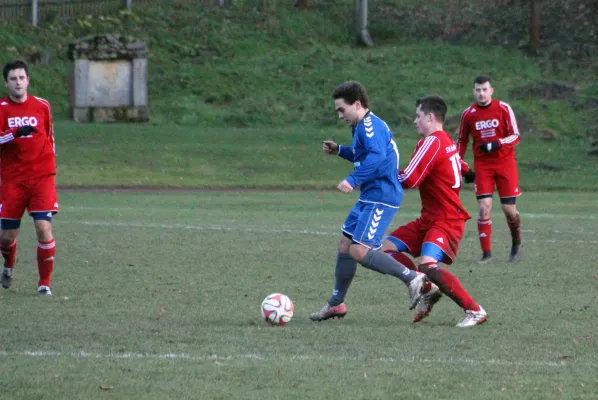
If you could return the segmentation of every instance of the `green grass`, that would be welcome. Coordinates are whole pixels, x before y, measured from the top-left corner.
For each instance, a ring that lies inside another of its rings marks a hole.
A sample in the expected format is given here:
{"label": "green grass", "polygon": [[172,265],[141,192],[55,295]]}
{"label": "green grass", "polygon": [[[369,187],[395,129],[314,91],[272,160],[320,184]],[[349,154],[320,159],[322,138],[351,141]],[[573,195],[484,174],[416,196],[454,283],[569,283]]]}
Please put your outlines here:
{"label": "green grass", "polygon": [[[331,189],[352,170],[352,165],[344,160],[324,154],[321,149],[322,140],[332,138],[340,143],[349,143],[351,130],[340,124],[336,127],[228,128],[170,126],[79,124],[60,122],[55,126],[59,169],[57,178],[60,185],[75,186],[95,185],[126,186],[210,187],[215,188],[247,187],[260,188]],[[579,190],[586,191],[598,189],[598,178],[595,173],[595,159],[587,155],[586,140],[566,138],[551,142],[531,140],[524,135],[521,144],[517,147],[522,190]],[[417,134],[413,128],[397,131],[402,166],[406,165],[415,148]],[[467,158],[471,162],[471,149]],[[468,184],[464,190],[471,190]]]}
{"label": "green grass", "polygon": [[[68,43],[90,34],[119,32],[133,35],[147,41],[151,54],[149,60],[149,94],[152,123],[169,126],[276,127],[291,125],[332,125],[330,95],[335,86],[348,79],[360,80],[368,88],[372,99],[372,108],[394,126],[404,128],[411,125],[414,101],[419,96],[435,93],[443,95],[449,103],[449,116],[456,117],[472,102],[471,85],[473,77],[482,73],[490,73],[496,81],[496,96],[512,105],[518,115],[524,115],[534,122],[536,133],[550,129],[565,137],[585,137],[595,131],[596,123],[590,111],[572,107],[568,100],[549,100],[510,96],[513,90],[542,82],[565,81],[576,88],[579,99],[593,98],[593,58],[588,58],[589,68],[567,64],[567,68],[549,68],[517,47],[504,47],[480,42],[476,29],[487,31],[483,17],[494,14],[495,9],[477,18],[474,14],[460,13],[454,2],[422,10],[418,2],[390,1],[371,5],[371,28],[378,46],[371,49],[356,47],[353,33],[353,9],[343,1],[312,1],[312,8],[302,12],[293,7],[293,2],[267,1],[237,1],[235,7],[223,9],[181,0],[170,2],[144,1],[130,12],[108,17],[85,17],[68,22],[44,21],[38,29],[12,22],[0,25],[6,58],[27,57],[39,51],[51,55],[50,65],[32,67],[32,91],[51,100],[58,116],[63,118],[67,115],[68,71],[69,61],[66,55]],[[458,29],[471,28],[469,39],[455,45],[448,32],[439,32],[439,27],[447,28],[454,23]],[[508,23],[496,22],[491,34],[501,36],[501,29],[520,25],[507,18]],[[471,21],[444,21],[448,8],[456,16],[467,16]],[[521,17],[513,5],[499,14]],[[468,3],[468,12],[477,13],[486,9]],[[567,56],[561,62],[575,64]]]}
{"label": "green grass", "polygon": [[[454,326],[463,315],[457,306],[444,298],[426,321],[412,326],[405,288],[394,279],[360,268],[347,300],[350,312],[344,320],[314,324],[307,319],[308,313],[321,307],[331,291],[338,229],[356,197],[332,192],[223,191],[170,193],[97,191],[93,192],[60,192],[61,212],[56,219],[57,261],[53,282],[54,298],[36,298],[35,242],[30,224],[24,224],[19,244],[19,259],[12,289],[0,291],[2,310],[0,366],[0,399],[72,398],[187,399],[339,398],[546,399],[593,399],[598,394],[595,322],[598,315],[592,297],[598,283],[594,266],[598,210],[592,194],[558,192],[525,194],[518,202],[523,221],[524,257],[520,264],[507,264],[510,237],[503,217],[494,212],[494,265],[480,266],[474,262],[481,256],[474,221],[469,221],[456,265],[450,267],[471,293],[489,312],[489,323],[477,328],[461,331]],[[286,328],[271,328],[259,320],[259,304],[266,295],[277,290],[287,294],[297,303],[295,316]],[[419,214],[418,196],[410,191],[393,225],[403,224]],[[470,193],[463,195],[466,207],[474,213],[475,201]]]}

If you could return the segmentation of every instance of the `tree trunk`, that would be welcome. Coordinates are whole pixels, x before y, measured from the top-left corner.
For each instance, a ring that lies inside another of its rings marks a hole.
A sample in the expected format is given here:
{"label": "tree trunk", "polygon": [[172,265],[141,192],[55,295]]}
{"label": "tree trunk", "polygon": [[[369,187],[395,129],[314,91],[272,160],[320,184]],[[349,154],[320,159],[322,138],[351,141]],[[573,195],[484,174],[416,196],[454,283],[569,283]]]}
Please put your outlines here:
{"label": "tree trunk", "polygon": [[538,54],[540,50],[540,39],[539,16],[539,9],[537,0],[530,0],[530,19],[529,21],[530,51],[535,54]]}
{"label": "tree trunk", "polygon": [[308,8],[309,6],[309,0],[297,0],[295,6],[302,10],[304,10]]}
{"label": "tree trunk", "polygon": [[368,0],[355,0],[356,11],[357,31],[358,38],[359,42],[369,47],[375,46],[373,42],[367,28],[368,10]]}

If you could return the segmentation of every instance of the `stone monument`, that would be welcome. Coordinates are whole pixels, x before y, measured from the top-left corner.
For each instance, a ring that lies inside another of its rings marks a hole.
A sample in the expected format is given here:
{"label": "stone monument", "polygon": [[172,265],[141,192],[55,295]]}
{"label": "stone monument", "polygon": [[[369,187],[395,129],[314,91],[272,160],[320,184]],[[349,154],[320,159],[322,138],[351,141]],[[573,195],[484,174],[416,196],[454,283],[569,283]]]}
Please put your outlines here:
{"label": "stone monument", "polygon": [[145,43],[129,36],[107,34],[88,36],[70,44],[68,48],[68,57],[72,60],[69,81],[69,112],[74,121],[81,122],[144,122],[149,120],[148,96],[147,83],[147,64],[148,50]]}

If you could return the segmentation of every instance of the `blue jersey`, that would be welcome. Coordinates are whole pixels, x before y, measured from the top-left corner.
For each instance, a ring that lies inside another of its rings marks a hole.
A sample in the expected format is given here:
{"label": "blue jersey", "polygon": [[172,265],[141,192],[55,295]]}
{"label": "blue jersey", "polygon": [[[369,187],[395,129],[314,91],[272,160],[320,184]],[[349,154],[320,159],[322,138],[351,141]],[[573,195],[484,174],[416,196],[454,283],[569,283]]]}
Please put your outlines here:
{"label": "blue jersey", "polygon": [[398,208],[401,204],[403,196],[403,189],[398,179],[399,163],[399,151],[391,131],[385,122],[369,111],[361,122],[352,128],[353,142],[351,146],[339,146],[339,156],[354,163],[354,170],[346,179],[353,188],[360,187],[360,201],[367,202],[377,202]]}

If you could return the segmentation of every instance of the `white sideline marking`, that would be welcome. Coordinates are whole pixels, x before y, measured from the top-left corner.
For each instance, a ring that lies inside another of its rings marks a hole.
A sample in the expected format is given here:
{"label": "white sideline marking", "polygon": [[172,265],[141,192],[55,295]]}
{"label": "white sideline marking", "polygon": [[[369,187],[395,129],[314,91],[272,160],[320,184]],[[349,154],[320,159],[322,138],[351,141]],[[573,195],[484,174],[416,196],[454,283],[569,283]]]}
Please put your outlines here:
{"label": "white sideline marking", "polygon": [[202,225],[172,224],[145,223],[133,222],[105,221],[84,221],[86,220],[73,221],[67,220],[60,223],[80,224],[90,226],[115,227],[151,228],[172,229],[201,230],[220,231],[232,231],[250,233],[282,233],[308,235],[324,235],[328,236],[335,235],[340,235],[340,228],[337,233],[312,230],[280,229],[259,229],[239,226],[231,227],[216,225]]}
{"label": "white sideline marking", "polygon": [[[275,229],[264,229],[245,227],[241,226],[231,227],[216,225],[203,225],[171,224],[148,223],[132,222],[110,221],[61,220],[61,223],[72,224],[77,224],[89,226],[114,227],[143,228],[178,229],[205,231],[214,231],[237,232],[251,233],[274,234],[278,234],[283,233],[297,235],[334,236],[339,236],[341,232],[329,232],[313,230],[289,229],[285,228]],[[569,243],[598,244],[597,240],[573,240],[551,239],[532,239],[524,238],[524,242],[551,243],[555,244],[560,243]],[[478,237],[464,239],[465,241],[478,240]],[[575,232],[580,234],[591,235],[591,232]],[[574,232],[566,232],[571,235]],[[536,232],[529,230],[525,232]]]}
{"label": "white sideline marking", "polygon": [[274,357],[257,354],[219,355],[198,355],[179,353],[152,354],[146,353],[92,353],[84,351],[68,352],[61,352],[34,350],[15,352],[0,351],[0,357],[21,357],[19,356],[46,358],[78,358],[122,360],[144,360],[148,359],[161,360],[219,361],[251,360],[268,361],[313,361],[336,362],[367,362],[391,364],[406,364],[411,363],[434,364],[457,364],[510,366],[561,367],[583,365],[594,367],[598,366],[596,363],[588,362],[579,363],[568,361],[534,361],[530,360],[518,361],[513,361],[496,359],[478,360],[463,358],[436,358],[438,359],[413,357],[385,357],[379,358],[357,357],[347,357],[296,355]]}

